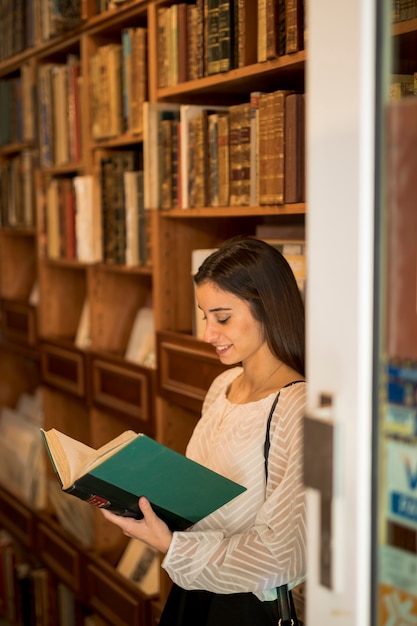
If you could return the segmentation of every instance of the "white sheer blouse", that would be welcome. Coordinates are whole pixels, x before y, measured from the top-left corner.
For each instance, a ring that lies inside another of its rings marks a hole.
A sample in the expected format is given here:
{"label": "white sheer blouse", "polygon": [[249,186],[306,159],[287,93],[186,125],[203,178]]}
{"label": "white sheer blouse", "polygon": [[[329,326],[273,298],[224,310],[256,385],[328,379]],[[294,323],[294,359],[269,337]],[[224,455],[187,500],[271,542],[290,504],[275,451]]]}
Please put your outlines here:
{"label": "white sheer blouse", "polygon": [[275,587],[288,583],[291,588],[302,581],[305,575],[305,545],[306,539],[305,496],[302,481],[302,418],[305,412],[306,396],[306,384],[302,382],[282,388],[271,424],[268,485],[265,490],[264,445],[267,421],[276,393],[259,401],[242,405],[231,404],[225,395],[233,379],[241,373],[241,368],[237,367],[226,371],[214,380],[208,392],[203,406],[202,417],[197,425],[187,448],[187,456],[247,487],[247,491],[184,532],[175,532],[171,545],[162,565],[174,582],[184,589],[196,589],[222,593],[253,592],[262,600],[275,599]]}

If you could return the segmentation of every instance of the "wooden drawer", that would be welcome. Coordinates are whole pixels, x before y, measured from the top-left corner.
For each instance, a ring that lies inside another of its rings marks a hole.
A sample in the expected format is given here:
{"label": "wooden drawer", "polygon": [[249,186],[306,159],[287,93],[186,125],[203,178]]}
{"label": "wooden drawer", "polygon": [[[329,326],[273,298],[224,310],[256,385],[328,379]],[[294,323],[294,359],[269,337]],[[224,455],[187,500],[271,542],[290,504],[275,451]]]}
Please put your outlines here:
{"label": "wooden drawer", "polygon": [[36,546],[37,552],[40,558],[45,565],[54,572],[57,577],[69,587],[76,592],[80,592],[81,566],[81,561],[82,555],[77,547],[73,546],[68,542],[68,538],[59,532],[58,526],[56,530],[49,524],[40,521],[37,526],[36,533]]}
{"label": "wooden drawer", "polygon": [[42,377],[45,382],[51,385],[80,397],[86,397],[86,375],[85,356],[82,352],[46,343],[42,343],[41,348],[41,367]]}
{"label": "wooden drawer", "polygon": [[93,403],[126,415],[139,421],[141,431],[151,433],[153,429],[153,394],[155,375],[155,371],[147,368],[125,364],[121,362],[112,362],[93,355],[92,360],[92,399]]}
{"label": "wooden drawer", "polygon": [[150,599],[142,597],[138,591],[103,562],[90,562],[87,566],[87,580],[88,602],[92,609],[98,613],[114,626],[148,626],[150,618]]}
{"label": "wooden drawer", "polygon": [[167,332],[158,332],[157,337],[158,375],[158,391],[159,395],[188,409],[200,412],[203,400],[209,386],[215,377],[226,368],[220,362],[212,347],[208,344],[197,340],[190,336]]}
{"label": "wooden drawer", "polygon": [[0,524],[12,534],[20,543],[29,548],[33,547],[35,532],[35,518],[33,512],[18,501],[15,497],[0,487]]}
{"label": "wooden drawer", "polygon": [[1,303],[1,326],[2,334],[9,340],[23,343],[31,346],[35,346],[37,342],[36,317],[36,309],[31,305],[24,303],[15,302],[3,299]]}

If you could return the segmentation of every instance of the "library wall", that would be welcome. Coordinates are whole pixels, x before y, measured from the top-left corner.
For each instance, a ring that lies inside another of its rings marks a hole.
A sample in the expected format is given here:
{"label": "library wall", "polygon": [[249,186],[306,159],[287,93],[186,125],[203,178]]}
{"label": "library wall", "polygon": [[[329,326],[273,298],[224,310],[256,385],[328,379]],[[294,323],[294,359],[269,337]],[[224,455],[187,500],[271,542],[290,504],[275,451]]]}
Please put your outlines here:
{"label": "library wall", "polygon": [[[230,237],[241,233],[263,238],[279,248],[289,260],[303,294],[306,287],[305,196],[305,74],[307,30],[303,0],[198,0],[188,3],[153,0],[74,0],[54,9],[47,0],[3,1],[0,25],[0,392],[0,433],[7,433],[9,459],[16,455],[23,471],[14,479],[6,468],[0,476],[0,520],[8,553],[17,550],[12,562],[15,612],[27,587],[48,600],[54,624],[68,624],[63,607],[71,606],[72,624],[155,625],[171,582],[157,565],[158,578],[134,583],[131,564],[144,563],[143,546],[134,546],[92,507],[63,495],[39,445],[38,427],[56,428],[96,448],[128,428],[146,434],[183,453],[200,413],[205,391],[222,368],[210,346],[203,342],[191,278],[199,259]],[[10,616],[10,599],[0,608],[12,624],[24,623],[21,615]],[[33,485],[33,472],[23,472],[29,456],[36,459],[38,482]],[[28,448],[16,454],[23,431]]]}

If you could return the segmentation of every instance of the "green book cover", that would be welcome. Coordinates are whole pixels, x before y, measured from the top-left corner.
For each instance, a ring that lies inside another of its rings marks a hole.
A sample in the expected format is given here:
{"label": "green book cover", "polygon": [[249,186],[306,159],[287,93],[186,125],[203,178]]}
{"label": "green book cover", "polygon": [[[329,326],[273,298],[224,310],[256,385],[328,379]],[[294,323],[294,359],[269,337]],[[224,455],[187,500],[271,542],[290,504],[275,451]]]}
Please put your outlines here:
{"label": "green book cover", "polygon": [[[97,506],[108,509],[120,515],[138,518],[142,516],[137,504],[138,498],[143,495],[148,498],[158,516],[162,518],[172,530],[182,530],[197,522],[245,491],[246,488],[191,460],[145,435],[136,435],[130,442],[104,458],[102,462],[96,464],[89,462],[90,468],[78,475],[69,486],[63,486],[58,460],[62,455],[54,454],[48,442],[48,432],[41,431],[53,466],[64,491]],[[97,452],[85,446],[86,451]],[[71,439],[64,435],[64,442]],[[84,446],[79,442],[74,442],[79,446]]]}

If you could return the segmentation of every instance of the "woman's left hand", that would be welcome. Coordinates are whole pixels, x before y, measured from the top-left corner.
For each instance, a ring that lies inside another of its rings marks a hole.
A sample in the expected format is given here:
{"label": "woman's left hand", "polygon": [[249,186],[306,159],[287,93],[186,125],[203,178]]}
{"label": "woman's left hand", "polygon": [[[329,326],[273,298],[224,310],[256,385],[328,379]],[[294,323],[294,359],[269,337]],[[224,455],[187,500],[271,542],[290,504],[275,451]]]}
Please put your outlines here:
{"label": "woman's left hand", "polygon": [[165,554],[168,550],[172,539],[172,534],[165,522],[158,517],[154,512],[149,502],[145,497],[141,497],[138,502],[140,509],[144,516],[141,520],[117,515],[105,509],[100,509],[105,518],[121,528],[125,535],[138,539]]}

